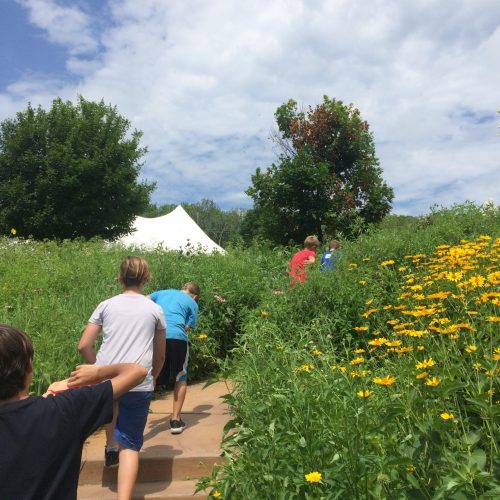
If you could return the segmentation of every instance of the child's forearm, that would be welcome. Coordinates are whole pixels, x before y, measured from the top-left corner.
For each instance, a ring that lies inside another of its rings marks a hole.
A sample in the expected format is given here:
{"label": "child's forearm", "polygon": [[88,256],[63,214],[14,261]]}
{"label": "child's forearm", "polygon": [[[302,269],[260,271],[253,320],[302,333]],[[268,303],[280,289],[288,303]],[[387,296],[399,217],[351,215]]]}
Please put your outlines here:
{"label": "child's forearm", "polygon": [[104,365],[81,365],[77,366],[68,379],[68,388],[86,385],[93,385],[106,380],[110,380],[113,386],[113,394],[116,399],[140,383],[144,379],[147,374],[147,370],[142,366],[132,363],[122,363],[124,364]]}
{"label": "child's forearm", "polygon": [[87,363],[94,364],[96,361],[96,353],[93,347],[92,346],[88,346],[86,347],[82,347],[79,349],[80,353],[83,358]]}

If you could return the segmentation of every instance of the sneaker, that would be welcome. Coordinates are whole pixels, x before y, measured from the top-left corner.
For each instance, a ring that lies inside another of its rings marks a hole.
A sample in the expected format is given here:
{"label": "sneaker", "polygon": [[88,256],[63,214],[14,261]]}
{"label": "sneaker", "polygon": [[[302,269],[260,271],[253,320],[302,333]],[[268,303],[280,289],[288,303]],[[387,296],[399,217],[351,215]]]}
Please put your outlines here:
{"label": "sneaker", "polygon": [[178,434],[182,433],[186,425],[181,419],[177,420],[170,420],[170,426],[172,435],[173,434]]}
{"label": "sneaker", "polygon": [[119,450],[115,447],[111,447],[109,448],[105,447],[105,465],[106,467],[110,467],[117,466],[119,463]]}

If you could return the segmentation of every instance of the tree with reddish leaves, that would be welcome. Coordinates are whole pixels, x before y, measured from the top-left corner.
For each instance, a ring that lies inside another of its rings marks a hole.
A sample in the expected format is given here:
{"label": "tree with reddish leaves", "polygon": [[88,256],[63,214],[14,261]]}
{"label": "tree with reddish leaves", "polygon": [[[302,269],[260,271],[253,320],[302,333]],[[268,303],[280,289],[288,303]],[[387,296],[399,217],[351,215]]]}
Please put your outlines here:
{"label": "tree with reddish leaves", "polygon": [[380,221],[390,210],[394,192],[382,179],[382,171],[375,153],[374,139],[368,124],[353,105],[345,105],[340,101],[324,96],[322,104],[309,108],[306,112],[298,110],[296,101],[290,100],[279,107],[275,113],[278,129],[271,137],[279,149],[279,161],[264,172],[258,168],[252,178],[252,185],[247,191],[254,201],[254,208],[247,214],[254,228],[254,233],[277,243],[286,244],[292,242],[299,243],[309,234],[316,233],[321,240],[324,235],[342,234],[343,238],[353,236],[368,224]]}

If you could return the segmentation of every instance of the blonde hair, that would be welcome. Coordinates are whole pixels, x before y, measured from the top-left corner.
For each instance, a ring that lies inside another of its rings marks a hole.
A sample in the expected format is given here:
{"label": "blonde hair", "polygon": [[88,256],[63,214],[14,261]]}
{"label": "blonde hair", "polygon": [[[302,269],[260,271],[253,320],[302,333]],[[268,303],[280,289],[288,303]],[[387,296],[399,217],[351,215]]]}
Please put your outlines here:
{"label": "blonde hair", "polygon": [[151,277],[150,267],[146,260],[140,257],[132,256],[128,256],[120,263],[120,269],[119,280],[125,287],[138,286],[143,285],[149,281]]}
{"label": "blonde hair", "polygon": [[317,248],[319,248],[320,244],[319,240],[318,240],[317,236],[313,235],[310,235],[305,238],[304,243],[304,247],[308,249]]}
{"label": "blonde hair", "polygon": [[337,240],[331,240],[329,243],[329,249],[332,250],[332,249],[337,250],[339,247],[340,249],[340,242]]}

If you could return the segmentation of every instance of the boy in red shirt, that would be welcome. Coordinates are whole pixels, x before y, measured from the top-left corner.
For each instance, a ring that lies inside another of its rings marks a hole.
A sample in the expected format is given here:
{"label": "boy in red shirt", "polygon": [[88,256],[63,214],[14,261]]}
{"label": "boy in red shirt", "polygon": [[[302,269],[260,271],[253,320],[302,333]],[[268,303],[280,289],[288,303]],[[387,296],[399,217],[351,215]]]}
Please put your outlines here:
{"label": "boy in red shirt", "polygon": [[304,244],[304,249],[296,253],[292,258],[289,264],[290,269],[289,274],[291,278],[291,287],[297,283],[302,283],[307,279],[306,268],[309,266],[313,265],[316,259],[316,252],[320,245],[320,243],[317,237],[313,235],[306,237]]}

